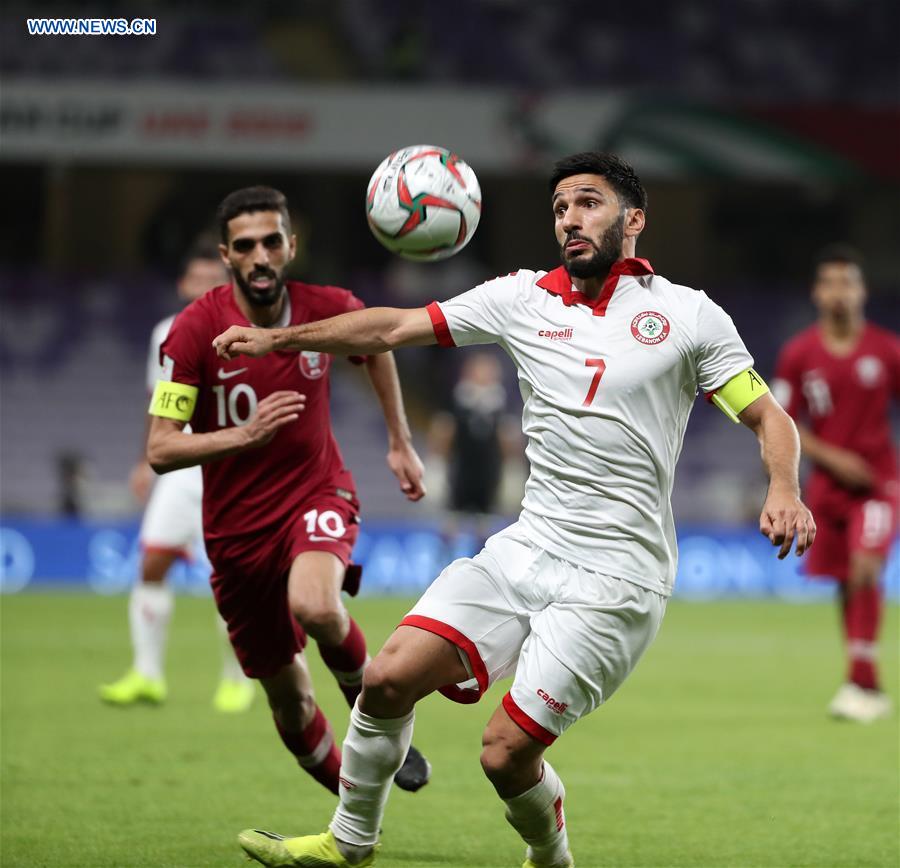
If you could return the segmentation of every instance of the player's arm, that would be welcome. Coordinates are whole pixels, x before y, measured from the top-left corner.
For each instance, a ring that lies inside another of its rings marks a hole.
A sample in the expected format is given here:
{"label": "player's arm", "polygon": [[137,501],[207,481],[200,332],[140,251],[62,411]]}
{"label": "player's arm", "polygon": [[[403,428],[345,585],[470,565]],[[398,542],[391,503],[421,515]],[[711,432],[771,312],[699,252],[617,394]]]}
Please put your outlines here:
{"label": "player's arm", "polygon": [[[147,447],[152,416],[148,414],[146,418],[137,459],[129,475],[129,485],[134,496],[139,503],[143,504],[147,502],[154,480],[154,472],[147,460]],[[160,348],[171,327],[171,321],[163,320],[154,327],[149,340],[145,380],[148,395],[152,397],[156,382],[161,379],[168,379],[162,369],[160,362]]]}
{"label": "player's arm", "polygon": [[[233,454],[262,446],[271,441],[279,429],[297,420],[305,405],[305,396],[292,391],[277,391],[260,400],[255,414],[245,425],[225,428],[212,432],[187,434],[183,430],[193,412],[190,391],[165,390],[173,385],[185,390],[193,390],[193,400],[196,401],[196,387],[175,383],[159,382],[150,409],[151,420],[147,446],[147,459],[154,471],[161,474],[186,467],[207,463]],[[176,394],[184,400],[165,400],[166,394]]]}
{"label": "player's arm", "polygon": [[[789,553],[793,542],[797,556],[802,555],[815,541],[816,527],[811,513],[801,500],[798,475],[800,443],[796,428],[790,417],[768,391],[741,408],[739,400],[732,406],[739,420],[756,434],[760,445],[761,457],[770,481],[767,496],[760,517],[760,532],[779,548],[778,556],[781,560]],[[746,373],[737,376],[745,377]]]}
{"label": "player's arm", "polygon": [[426,494],[423,479],[424,467],[414,448],[404,406],[399,379],[393,354],[389,352],[367,356],[366,366],[372,386],[381,406],[387,430],[389,447],[387,458],[388,465],[399,481],[402,490],[409,500],[417,501]]}
{"label": "player's arm", "polygon": [[444,460],[449,460],[454,440],[456,436],[456,422],[454,416],[449,411],[438,411],[432,417],[428,432],[428,449],[429,453]]}
{"label": "player's arm", "polygon": [[863,457],[855,452],[828,443],[816,435],[802,423],[797,423],[802,453],[836,479],[840,484],[853,491],[868,491],[875,485],[875,473]]}
{"label": "player's arm", "polygon": [[136,500],[142,504],[147,502],[153,482],[153,472],[146,458],[151,416],[148,415],[141,443],[140,456],[133,466],[129,476],[129,486]]}
{"label": "player's arm", "polygon": [[504,460],[521,460],[523,456],[523,438],[521,426],[517,418],[509,413],[501,417],[498,433],[500,439],[501,453]]}
{"label": "player's arm", "polygon": [[789,345],[782,353],[777,362],[775,378],[772,385],[773,394],[794,421],[798,430],[802,454],[833,477],[840,484],[851,490],[863,491],[873,487],[875,480],[874,473],[865,460],[855,452],[831,444],[819,437],[803,422],[804,410],[809,411],[804,401],[802,389],[802,376],[803,366],[802,357],[797,347]]}
{"label": "player's arm", "polygon": [[437,342],[431,319],[426,308],[409,309],[374,307],[347,313],[324,320],[278,329],[262,329],[239,326],[232,326],[214,339],[213,344],[219,356],[225,359],[232,359],[241,354],[257,357],[273,351],[316,351],[339,355],[359,355],[383,353],[399,347],[429,345]]}

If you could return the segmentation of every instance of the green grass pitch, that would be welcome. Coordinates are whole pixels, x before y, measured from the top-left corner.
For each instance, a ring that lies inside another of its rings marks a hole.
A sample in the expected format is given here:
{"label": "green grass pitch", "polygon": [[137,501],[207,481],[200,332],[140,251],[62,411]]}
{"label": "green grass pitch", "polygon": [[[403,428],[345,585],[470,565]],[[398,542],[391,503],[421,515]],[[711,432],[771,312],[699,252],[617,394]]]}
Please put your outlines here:
{"label": "green grass pitch", "polygon": [[[831,606],[748,602],[689,604],[674,602],[655,645],[611,703],[569,731],[547,754],[568,786],[567,813],[573,850],[579,866],[888,866],[900,865],[897,717],[865,727],[827,720],[824,709],[843,672],[836,613]],[[128,663],[125,600],[84,595],[30,594],[2,599],[2,842],[2,867],[239,866],[245,864],[234,837],[241,828],[255,826],[292,834],[322,831],[331,815],[334,798],[300,772],[277,740],[262,695],[249,714],[221,717],[209,707],[219,667],[211,600],[179,598],[168,655],[170,698],[163,708],[111,709],[96,699],[96,684],[120,675]],[[501,695],[501,686],[475,706],[458,706],[434,696],[419,706],[415,741],[434,763],[433,783],[415,795],[394,791],[385,820],[380,866],[520,866],[524,854],[478,764],[481,730]],[[407,607],[403,599],[354,600],[352,608],[377,649]],[[338,692],[313,649],[310,658],[322,705],[342,737],[348,713]],[[887,612],[882,655],[886,684],[897,699],[898,616],[895,607]]]}

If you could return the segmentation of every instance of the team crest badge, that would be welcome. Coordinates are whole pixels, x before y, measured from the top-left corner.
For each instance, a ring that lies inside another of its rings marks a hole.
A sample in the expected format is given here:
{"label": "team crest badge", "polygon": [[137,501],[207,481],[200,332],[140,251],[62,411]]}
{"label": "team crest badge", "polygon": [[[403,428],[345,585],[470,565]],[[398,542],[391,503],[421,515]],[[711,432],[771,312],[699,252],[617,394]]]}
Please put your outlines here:
{"label": "team crest badge", "polygon": [[669,320],[663,315],[654,311],[644,311],[635,316],[631,322],[631,332],[635,339],[646,345],[655,345],[660,343],[668,337],[670,330]]}
{"label": "team crest badge", "polygon": [[329,355],[324,353],[309,351],[304,351],[299,354],[298,364],[303,375],[309,379],[315,380],[324,376],[327,371],[329,363]]}
{"label": "team crest badge", "polygon": [[864,387],[872,388],[880,382],[883,369],[882,361],[876,356],[867,355],[861,357],[857,360],[855,365],[857,377]]}

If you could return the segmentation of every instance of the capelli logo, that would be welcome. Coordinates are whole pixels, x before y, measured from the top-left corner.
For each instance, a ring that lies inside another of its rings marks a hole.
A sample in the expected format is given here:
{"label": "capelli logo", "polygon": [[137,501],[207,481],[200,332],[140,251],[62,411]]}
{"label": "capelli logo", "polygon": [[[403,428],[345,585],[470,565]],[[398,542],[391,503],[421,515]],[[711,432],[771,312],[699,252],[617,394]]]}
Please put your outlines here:
{"label": "capelli logo", "polygon": [[573,328],[569,327],[561,330],[538,330],[537,335],[541,337],[556,341],[570,341],[573,337],[574,332]]}
{"label": "capelli logo", "polygon": [[568,703],[561,702],[555,699],[542,689],[538,689],[536,692],[538,696],[553,713],[561,715],[565,712],[568,707]]}

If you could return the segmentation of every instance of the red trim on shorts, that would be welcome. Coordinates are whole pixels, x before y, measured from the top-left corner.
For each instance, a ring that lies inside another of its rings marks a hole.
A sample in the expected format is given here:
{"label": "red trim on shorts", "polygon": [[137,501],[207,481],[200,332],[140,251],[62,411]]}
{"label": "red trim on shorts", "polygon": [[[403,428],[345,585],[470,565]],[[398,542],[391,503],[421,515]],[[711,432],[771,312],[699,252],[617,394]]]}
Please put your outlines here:
{"label": "red trim on shorts", "polygon": [[449,685],[439,688],[439,692],[453,701],[464,704],[476,703],[488,688],[488,673],[475,644],[456,629],[440,621],[420,615],[408,615],[401,621],[400,626],[411,626],[440,636],[460,648],[466,654],[479,689],[463,689],[455,685]]}
{"label": "red trim on shorts", "polygon": [[446,318],[437,302],[433,300],[426,308],[431,320],[432,326],[439,345],[445,347],[455,347],[456,345],[450,332]]}
{"label": "red trim on shorts", "polygon": [[141,542],[141,549],[145,554],[150,553],[169,554],[188,562],[193,562],[193,559],[188,548],[182,547],[159,545]]}
{"label": "red trim on shorts", "polygon": [[512,698],[510,693],[506,693],[502,700],[502,706],[512,720],[527,734],[536,740],[546,745],[550,745],[556,740],[557,736],[536,722],[519,707]]}

